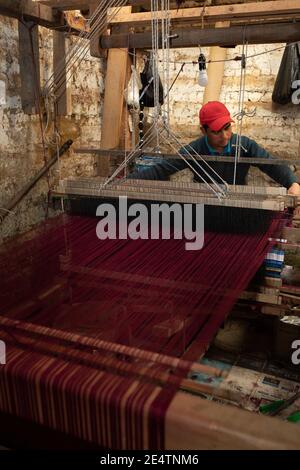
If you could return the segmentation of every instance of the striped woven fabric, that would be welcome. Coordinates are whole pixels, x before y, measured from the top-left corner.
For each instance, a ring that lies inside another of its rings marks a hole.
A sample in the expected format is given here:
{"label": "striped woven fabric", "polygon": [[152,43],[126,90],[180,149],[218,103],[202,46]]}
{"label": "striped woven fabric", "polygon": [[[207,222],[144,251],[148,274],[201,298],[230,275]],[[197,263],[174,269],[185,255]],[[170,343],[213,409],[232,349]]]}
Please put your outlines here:
{"label": "striped woven fabric", "polygon": [[159,387],[151,382],[100,370],[95,361],[84,364],[84,352],[76,350],[72,357],[72,349],[68,342],[68,355],[61,352],[63,342],[47,335],[47,328],[40,327],[39,331],[43,335],[37,335],[35,325],[25,324],[22,330],[22,322],[13,322],[1,317],[1,335],[7,346],[6,365],[0,368],[0,410],[84,440],[98,444],[102,447],[112,449],[164,449],[164,415],[174,394],[174,387]]}
{"label": "striped woven fabric", "polygon": [[0,286],[0,338],[7,346],[7,364],[0,367],[0,410],[110,449],[165,449],[165,416],[182,379],[186,377],[191,363],[203,354],[237,298],[262,263],[272,244],[269,239],[277,230],[281,220],[274,220],[266,233],[249,235],[206,233],[204,248],[198,252],[186,252],[182,240],[109,240],[99,243],[95,230],[95,219],[72,217],[63,217],[47,222],[34,232],[11,244],[1,254],[0,276],[3,280]]}

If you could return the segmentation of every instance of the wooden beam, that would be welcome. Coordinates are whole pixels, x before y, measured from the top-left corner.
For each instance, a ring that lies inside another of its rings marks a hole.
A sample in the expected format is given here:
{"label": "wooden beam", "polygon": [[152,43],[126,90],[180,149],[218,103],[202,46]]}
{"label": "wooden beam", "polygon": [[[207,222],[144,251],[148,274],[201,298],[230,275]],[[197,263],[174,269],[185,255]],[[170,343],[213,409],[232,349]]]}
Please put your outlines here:
{"label": "wooden beam", "polygon": [[[300,41],[300,22],[291,23],[278,23],[254,25],[242,26],[233,26],[229,28],[216,28],[202,29],[198,28],[182,29],[173,30],[171,33],[178,36],[170,40],[170,47],[175,48],[194,47],[200,44],[203,46],[215,46],[220,45],[226,47],[241,44],[246,41],[250,44],[261,44],[274,43],[295,42]],[[120,48],[124,47],[135,48],[151,48],[152,41],[151,32],[147,33],[113,34],[109,36],[102,36],[100,39],[100,47],[105,48]]]}
{"label": "wooden beam", "polygon": [[250,300],[263,303],[269,304],[280,305],[281,303],[281,296],[279,295],[271,295],[258,292],[256,292],[244,291],[240,296],[239,298],[245,300]]}
{"label": "wooden beam", "polygon": [[59,116],[63,116],[67,115],[67,93],[66,70],[66,53],[65,36],[63,32],[57,31],[53,31],[53,63],[54,75],[55,93],[56,99],[57,113]]}
{"label": "wooden beam", "polygon": [[[97,26],[97,21],[93,21],[90,26],[91,28],[90,50],[90,55],[93,57],[102,58],[106,58],[107,51],[103,51],[100,47],[99,42],[99,36],[102,34],[106,34],[107,32],[107,28],[105,24],[101,30],[98,34],[94,34],[94,30]],[[89,10],[89,16],[92,16],[95,11],[98,5],[94,3],[90,5]]]}
{"label": "wooden beam", "polygon": [[[249,154],[249,157],[242,157],[242,160],[239,161],[239,165],[244,164],[278,165],[293,165],[300,166],[300,160],[286,159],[280,159],[276,158],[272,159],[256,157],[251,157]],[[120,150],[106,150],[98,148],[76,148],[73,152],[80,154],[97,154],[101,156],[105,156],[110,153],[112,157],[119,157],[124,159],[125,155],[124,153],[124,149]],[[221,156],[209,155],[198,155],[196,154],[192,156],[187,155],[184,157],[188,160],[192,160],[195,159],[200,161],[202,160],[214,162],[234,163],[235,159],[234,157]],[[146,155],[161,159],[162,158],[174,159],[178,159],[179,157],[177,154],[146,152]],[[140,151],[137,157],[143,156],[145,152]]]}
{"label": "wooden beam", "polygon": [[[300,15],[300,0],[273,0],[260,3],[256,2],[244,4],[238,4],[215,6],[208,7],[203,11],[203,7],[191,8],[185,8],[169,11],[168,16],[172,23],[186,21],[191,22],[202,22],[202,15],[205,22],[230,21],[238,19],[257,19],[266,17],[270,18],[278,16],[285,16]],[[111,24],[124,23],[128,25],[137,27],[146,26],[151,24],[151,12],[133,13],[129,14],[121,7],[110,22]],[[160,19],[163,15],[159,13],[158,15]]]}
{"label": "wooden beam", "polygon": [[[55,8],[62,11],[75,10],[89,10],[91,3],[97,3],[99,4],[101,0],[38,0],[39,3]],[[143,7],[151,9],[151,0],[128,0],[127,5]],[[174,8],[178,8],[175,1],[171,0],[171,2],[174,6]]]}
{"label": "wooden beam", "polygon": [[[121,134],[122,120],[122,116],[124,95],[128,56],[127,49],[116,49],[109,51],[107,62],[107,69],[105,83],[105,90],[102,122],[101,145],[102,149],[118,148]],[[98,174],[101,176],[108,176],[109,172],[110,156],[98,158]]]}
{"label": "wooden beam", "polygon": [[293,243],[297,244],[300,243],[300,230],[299,228],[289,227],[284,227],[282,233],[282,238],[287,240],[288,243]]}
{"label": "wooden beam", "polygon": [[[105,178],[78,178],[75,180],[62,180],[60,184],[53,193],[57,196],[66,195],[70,197],[77,196],[104,198],[109,198],[124,195],[130,199],[164,201],[169,202],[190,203],[194,204],[199,203],[216,206],[229,207],[238,207],[242,208],[281,211],[285,209],[284,197],[278,197],[278,193],[286,192],[286,188],[277,188],[270,187],[260,188],[248,186],[229,186],[227,197],[219,199],[208,189],[206,184],[188,183],[174,183],[169,181],[139,180],[130,180],[122,182],[116,180],[105,188],[101,188],[101,183],[106,182]],[[276,194],[272,191],[276,189]]]}
{"label": "wooden beam", "polygon": [[165,443],[166,449],[203,449],[208,450],[223,449],[275,449],[299,449],[299,432],[297,427],[289,423],[253,413],[231,406],[227,406],[208,400],[204,400],[186,393],[178,392],[171,402],[166,415],[165,432]]}
{"label": "wooden beam", "polygon": [[36,105],[39,98],[40,91],[38,87],[40,82],[39,53],[38,25],[31,25],[30,29],[23,23],[19,22],[18,26],[19,34],[19,60],[21,84],[21,98],[22,108],[25,114],[31,115],[37,113]]}
{"label": "wooden beam", "polygon": [[59,26],[64,24],[60,13],[58,16],[54,10],[50,7],[31,0],[0,0],[0,14],[5,16],[9,16],[21,20],[32,21],[37,24],[50,28]]}
{"label": "wooden beam", "polygon": [[[89,10],[90,7],[92,3],[96,2],[92,0],[40,0],[38,3],[45,5],[49,7],[55,8],[61,11],[76,10]],[[99,0],[96,3],[100,3],[100,0]]]}
{"label": "wooden beam", "polygon": [[[128,70],[128,64],[129,58],[127,45],[126,47],[108,51],[107,68],[105,82],[105,89],[103,111],[101,137],[101,149],[110,149],[117,148],[120,146],[122,129],[124,133],[123,119],[124,121],[124,92]],[[110,156],[98,157],[98,176],[109,176],[110,166]],[[130,6],[126,7],[128,12],[132,11]]]}
{"label": "wooden beam", "polygon": [[[208,83],[204,90],[202,104],[212,101],[219,100],[222,86],[223,82],[224,74],[225,61],[227,54],[227,49],[216,46],[210,48],[209,54],[209,58],[210,62],[207,68]],[[216,28],[226,27],[230,27],[230,22],[221,21],[215,24]]]}

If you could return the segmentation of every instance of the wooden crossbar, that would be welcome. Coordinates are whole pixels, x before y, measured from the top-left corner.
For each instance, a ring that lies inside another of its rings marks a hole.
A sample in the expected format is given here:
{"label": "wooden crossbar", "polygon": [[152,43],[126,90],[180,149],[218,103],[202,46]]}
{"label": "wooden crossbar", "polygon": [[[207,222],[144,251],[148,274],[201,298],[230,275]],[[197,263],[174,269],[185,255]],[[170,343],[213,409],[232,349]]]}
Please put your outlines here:
{"label": "wooden crossbar", "polygon": [[62,180],[59,186],[53,193],[54,196],[73,195],[103,198],[115,198],[121,196],[126,196],[130,199],[165,201],[171,202],[200,204],[229,207],[236,207],[277,211],[283,211],[285,206],[284,197],[286,193],[285,188],[272,187],[260,188],[248,186],[230,186],[228,193],[225,197],[218,199],[214,193],[204,184],[188,183],[177,183],[165,181],[135,180],[129,180],[122,182],[118,181],[103,187],[104,178],[83,178],[75,180]]}

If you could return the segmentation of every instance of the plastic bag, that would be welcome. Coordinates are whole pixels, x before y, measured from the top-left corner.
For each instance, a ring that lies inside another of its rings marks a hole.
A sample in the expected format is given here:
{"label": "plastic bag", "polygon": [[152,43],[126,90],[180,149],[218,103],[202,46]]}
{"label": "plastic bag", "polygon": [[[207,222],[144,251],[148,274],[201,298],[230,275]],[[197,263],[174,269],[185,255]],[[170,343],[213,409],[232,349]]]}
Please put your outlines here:
{"label": "plastic bag", "polygon": [[[146,107],[155,107],[154,96],[154,78],[153,61],[151,55],[149,60],[149,58],[145,61],[145,66],[143,72],[139,75],[141,76],[142,88],[140,92],[140,100],[144,105]],[[162,105],[164,101],[164,93],[162,83],[159,77],[159,104]]]}
{"label": "plastic bag", "polygon": [[294,44],[288,45],[285,48],[284,52],[278,73],[274,87],[272,97],[272,101],[279,104],[284,105],[292,102],[291,97],[295,90],[293,84],[295,81],[300,79],[300,42]]}
{"label": "plastic bag", "polygon": [[139,108],[139,103],[140,89],[142,88],[142,84],[134,66],[132,64],[131,67],[131,72],[132,70],[131,76],[129,80],[127,88],[125,90],[125,98],[127,105],[135,108]]}

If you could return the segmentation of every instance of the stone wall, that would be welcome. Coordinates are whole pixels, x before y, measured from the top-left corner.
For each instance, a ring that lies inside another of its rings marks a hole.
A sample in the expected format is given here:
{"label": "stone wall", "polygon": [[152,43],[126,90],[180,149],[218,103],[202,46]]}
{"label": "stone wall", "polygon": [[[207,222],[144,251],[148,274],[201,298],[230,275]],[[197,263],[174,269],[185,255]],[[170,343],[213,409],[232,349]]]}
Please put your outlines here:
{"label": "stone wall", "polygon": [[[248,55],[261,54],[248,59],[247,63],[244,102],[246,111],[256,110],[255,117],[245,117],[243,123],[243,132],[250,137],[255,139],[275,154],[285,157],[297,157],[299,153],[300,129],[300,107],[292,104],[281,106],[273,106],[271,97],[284,48],[271,52],[271,50],[282,47],[282,43],[270,45],[248,46]],[[198,64],[193,65],[189,62],[197,61],[199,54],[199,48],[171,50],[171,69],[171,80],[174,79],[181,66],[181,62],[186,62],[183,71],[179,76],[172,89],[170,97],[171,105],[171,127],[179,133],[184,140],[196,137],[199,133],[199,126],[198,113],[203,101],[203,89],[198,84]],[[224,76],[219,100],[224,102],[234,115],[238,110],[240,79],[240,61],[229,61],[225,63]],[[227,59],[231,59],[241,54],[241,45],[233,49],[227,49]],[[209,59],[209,49],[203,47],[202,51]],[[260,53],[270,51],[264,55]]]}
{"label": "stone wall", "polygon": [[[300,159],[300,106],[292,104],[281,106],[272,104],[272,92],[284,49],[283,44],[270,44],[268,45],[254,45],[248,46],[247,56],[255,56],[248,59],[247,63],[244,102],[244,109],[249,112],[255,111],[255,115],[251,117],[245,117],[243,121],[243,133],[256,141],[273,154],[282,158]],[[171,91],[170,100],[170,121],[172,129],[180,135],[183,142],[188,142],[200,135],[198,113],[203,101],[203,95],[204,89],[198,85],[198,64],[199,48],[192,49],[172,50],[170,61],[171,82],[176,76],[182,63],[186,63]],[[225,103],[233,115],[238,111],[241,66],[239,61],[229,60],[225,62],[223,81],[219,100]],[[255,184],[262,184],[265,177],[261,178],[262,173],[251,169],[249,181],[253,181],[255,175]],[[231,59],[242,54],[242,45],[232,49],[227,49],[227,59]],[[202,48],[203,52],[209,60],[209,48]],[[237,128],[235,124],[233,131]]]}
{"label": "stone wall", "polygon": [[[20,78],[18,40],[18,20],[0,16],[0,81],[5,84],[5,102],[0,101],[0,207],[6,207],[12,198],[44,165],[44,154],[40,128],[39,115],[25,115],[22,110],[20,94]],[[68,115],[64,120],[64,126],[66,130],[63,134],[64,141],[71,137],[73,128],[80,128],[80,135],[73,144],[77,147],[99,147],[101,129],[100,125],[104,88],[105,61],[92,58],[88,54],[68,83]],[[37,184],[0,226],[0,240],[26,230],[46,217],[47,209],[48,180],[45,176]],[[59,177],[90,175],[95,174],[95,158],[89,155],[75,154],[72,148],[60,160],[60,166],[56,165],[51,169],[49,181],[50,187],[54,186]],[[52,73],[52,32],[44,28],[39,28],[39,41],[41,84],[42,86]],[[53,154],[54,150],[50,148],[47,152],[47,156]],[[73,38],[66,38],[67,44],[71,42]],[[55,215],[50,209],[48,215]]]}
{"label": "stone wall", "polygon": [[[30,116],[23,113],[21,105],[20,90],[18,39],[18,21],[5,17],[0,17],[0,79],[6,88],[6,103],[0,103],[0,207],[5,207],[20,188],[24,186],[44,164],[44,158],[38,114]],[[299,126],[300,122],[299,107],[293,104],[273,107],[271,97],[274,84],[284,48],[271,52],[271,50],[283,46],[280,44],[248,46],[248,55],[260,54],[248,60],[245,93],[245,109],[249,111],[256,110],[254,117],[246,117],[244,121],[243,132],[256,140],[275,155],[294,158],[299,158]],[[71,79],[68,87],[69,105],[69,113],[65,121],[81,130],[80,136],[75,143],[75,147],[99,147],[101,135],[101,118],[104,90],[105,60],[92,58],[88,55]],[[198,111],[203,99],[203,89],[198,84],[198,62],[199,48],[175,50],[170,51],[170,82],[172,82],[180,69],[182,62],[187,63],[173,87],[170,96],[171,126],[181,138],[182,142],[187,142],[199,135]],[[46,213],[48,186],[47,178],[43,178],[0,226],[0,240],[27,229],[44,218]],[[49,183],[51,187],[57,182],[59,177],[91,175],[95,174],[95,157],[77,154],[71,149],[51,171]],[[238,108],[240,77],[240,61],[226,61],[223,82],[219,99],[225,103],[234,114]],[[48,79],[52,71],[52,32],[39,27],[40,49],[41,83]],[[227,50],[227,60],[241,54],[241,47]],[[202,52],[209,58],[209,49],[204,48]],[[255,183],[259,185],[260,180],[255,174]],[[68,131],[63,138],[68,139]],[[49,215],[54,215],[50,209]]]}

